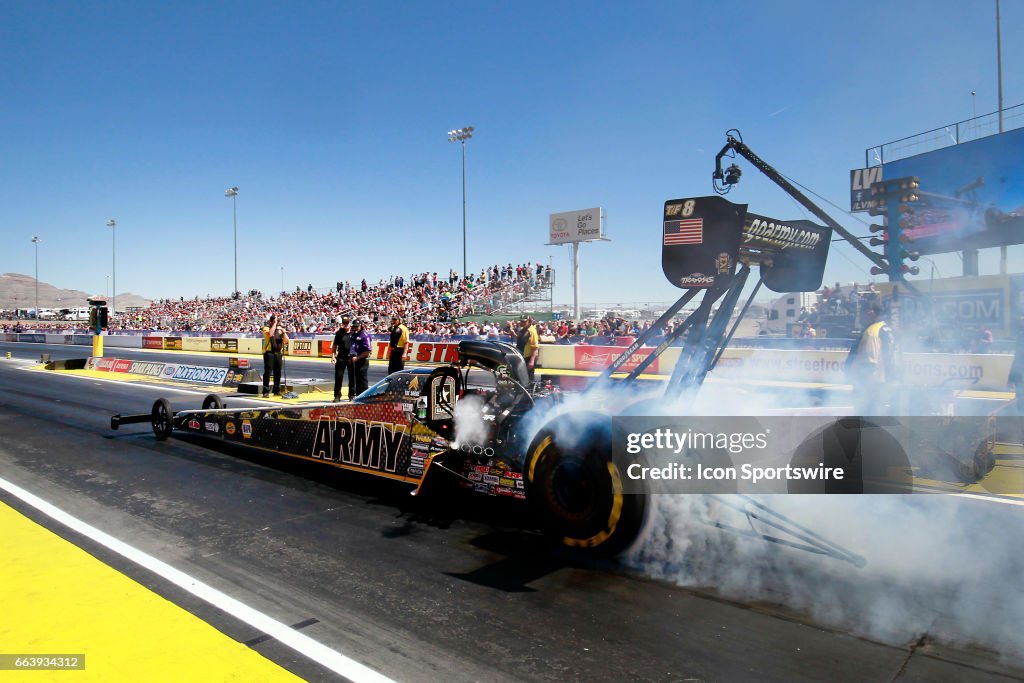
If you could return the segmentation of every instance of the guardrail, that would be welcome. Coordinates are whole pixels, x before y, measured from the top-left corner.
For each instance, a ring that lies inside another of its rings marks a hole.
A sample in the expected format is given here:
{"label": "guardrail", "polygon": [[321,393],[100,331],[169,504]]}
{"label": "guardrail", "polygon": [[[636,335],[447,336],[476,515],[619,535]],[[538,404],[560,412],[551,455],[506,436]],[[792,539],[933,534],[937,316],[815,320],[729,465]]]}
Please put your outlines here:
{"label": "guardrail", "polygon": [[[732,345],[724,353],[712,376],[733,379],[847,384],[844,365],[849,351],[818,348],[763,348]],[[912,385],[939,386],[950,389],[1006,390],[1009,371],[1014,357],[1010,354],[903,353],[900,364],[903,382]],[[105,335],[104,346],[118,348],[145,348],[231,354],[260,354],[262,342],[261,338]],[[575,344],[541,344],[538,365],[541,369],[599,371],[605,368],[626,349],[623,345]],[[406,361],[419,364],[442,364],[457,360],[458,338],[427,339],[420,337],[412,340],[406,351]],[[91,344],[92,336],[78,334],[0,333],[0,341],[84,345]],[[289,356],[319,358],[331,356],[333,336],[293,340],[289,350]],[[646,370],[650,375],[669,374],[679,357],[680,349],[676,347],[667,350]],[[373,335],[371,359],[387,360],[389,347],[387,335]],[[621,369],[629,373],[654,349],[644,346]],[[820,342],[825,340],[791,340],[795,342]]]}

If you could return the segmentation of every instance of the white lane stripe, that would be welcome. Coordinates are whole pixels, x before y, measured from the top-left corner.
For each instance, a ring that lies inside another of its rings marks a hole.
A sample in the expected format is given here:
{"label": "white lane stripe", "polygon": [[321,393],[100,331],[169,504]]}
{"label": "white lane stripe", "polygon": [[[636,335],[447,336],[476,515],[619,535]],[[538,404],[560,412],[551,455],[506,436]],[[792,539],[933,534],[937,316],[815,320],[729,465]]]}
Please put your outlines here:
{"label": "white lane stripe", "polygon": [[160,576],[203,600],[274,638],[303,655],[355,683],[394,683],[391,679],[347,657],[315,640],[173,567],[166,563],[80,520],[22,488],[0,477],[0,488],[62,524]]}

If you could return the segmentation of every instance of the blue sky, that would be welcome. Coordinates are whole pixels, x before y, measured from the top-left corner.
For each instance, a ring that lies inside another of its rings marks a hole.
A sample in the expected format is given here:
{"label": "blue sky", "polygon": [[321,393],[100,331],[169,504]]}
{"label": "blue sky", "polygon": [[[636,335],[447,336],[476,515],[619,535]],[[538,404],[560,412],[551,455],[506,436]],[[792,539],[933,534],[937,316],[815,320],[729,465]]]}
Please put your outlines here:
{"label": "blue sky", "polygon": [[[445,132],[470,124],[477,130],[467,149],[469,261],[471,269],[499,262],[552,261],[561,276],[556,301],[571,301],[569,248],[547,246],[547,214],[602,205],[611,242],[582,246],[582,302],[668,302],[682,293],[666,282],[660,268],[661,207],[665,199],[711,194],[712,162],[728,128],[739,128],[748,144],[776,168],[844,208],[849,206],[849,170],[862,166],[867,147],[996,110],[995,0],[816,2],[408,2],[402,3],[0,2],[0,227],[4,236],[0,272],[33,273],[33,235],[39,235],[40,280],[62,287],[103,292],[112,267],[109,218],[117,219],[117,290],[150,297],[228,294],[233,284],[232,212],[223,190],[238,185],[239,286],[271,292],[298,284],[328,287],[338,280],[462,267],[461,155]],[[1002,2],[1004,105],[1024,103],[1024,2]],[[808,217],[788,196],[745,164],[743,182],[729,197],[758,213],[783,218]],[[870,263],[847,246],[834,245],[826,279],[866,282]],[[825,204],[826,209],[858,235],[868,234],[859,220]],[[935,257],[941,276],[960,274],[959,258]],[[1024,247],[1011,247],[1010,270],[1024,271]],[[997,250],[982,252],[982,272],[996,271]]]}

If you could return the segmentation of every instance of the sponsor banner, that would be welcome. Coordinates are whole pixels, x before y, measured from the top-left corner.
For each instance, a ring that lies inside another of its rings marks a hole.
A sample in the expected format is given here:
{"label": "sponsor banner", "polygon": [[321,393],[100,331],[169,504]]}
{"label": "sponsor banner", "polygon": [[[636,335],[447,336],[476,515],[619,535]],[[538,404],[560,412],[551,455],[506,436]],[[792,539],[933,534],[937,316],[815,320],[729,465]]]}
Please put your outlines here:
{"label": "sponsor banner", "polygon": [[144,336],[142,341],[144,349],[164,349],[164,338],[160,337]]}
{"label": "sponsor banner", "polygon": [[[574,369],[596,371],[605,369],[626,350],[626,347],[617,347],[582,345],[574,346]],[[623,372],[630,372],[638,367],[641,362],[652,352],[653,348],[642,348],[637,350],[629,360],[619,370]],[[658,373],[660,359],[656,359],[645,369],[645,373],[654,374]]]}
{"label": "sponsor banner", "polygon": [[163,350],[183,350],[182,337],[163,337]]}
{"label": "sponsor banner", "polygon": [[212,351],[217,352],[225,352],[238,353],[238,340],[234,338],[215,338],[210,341]]}
{"label": "sponsor banner", "polygon": [[[847,352],[839,351],[806,351],[729,349],[723,355],[714,371],[716,377],[735,379],[748,379],[845,384],[849,381],[844,370]],[[951,389],[1005,389],[1012,359],[1010,355],[990,354],[904,353],[901,358],[900,368],[902,383],[914,386],[942,386]]]}
{"label": "sponsor banner", "polygon": [[162,372],[161,376],[163,379],[170,380],[174,378],[174,374],[179,366],[175,363],[165,363]]}
{"label": "sponsor banner", "polygon": [[39,334],[21,333],[16,336],[18,336],[18,341],[22,342],[31,343],[46,343],[46,334]]}
{"label": "sponsor banner", "polygon": [[173,364],[173,373],[168,376],[168,368],[172,366],[169,364],[163,369],[163,378],[177,381],[207,384],[222,384],[227,376],[228,372],[227,368],[218,368],[180,364]]}
{"label": "sponsor banner", "polygon": [[244,370],[250,368],[250,360],[247,358],[230,357],[228,361],[229,368],[238,368]]}
{"label": "sponsor banner", "polygon": [[302,340],[292,339],[289,343],[288,355],[297,356],[312,356],[314,340]]}
{"label": "sponsor banner", "polygon": [[222,382],[223,386],[232,387],[238,387],[244,378],[246,369],[236,366],[232,367],[229,367]]}
{"label": "sponsor banner", "polygon": [[[420,364],[445,364],[457,361],[458,357],[458,342],[424,342],[410,341],[406,349],[405,361]],[[371,358],[377,360],[387,360],[389,356],[389,343],[385,341],[374,341],[371,345]]]}
{"label": "sponsor banner", "polygon": [[145,361],[132,361],[127,371],[131,374],[141,375],[153,377],[161,377],[164,368],[164,364]]}
{"label": "sponsor banner", "polygon": [[185,337],[182,341],[183,350],[194,351],[211,351],[211,340],[207,337]]}
{"label": "sponsor banner", "polygon": [[115,359],[112,367],[112,371],[118,373],[128,373],[132,365],[132,361],[125,359]]}
{"label": "sponsor banner", "polygon": [[333,340],[318,340],[318,356],[323,357],[330,357],[333,353]]}
{"label": "sponsor banner", "polygon": [[109,372],[113,371],[115,359],[111,358],[100,357],[91,359],[91,368],[98,371]]}

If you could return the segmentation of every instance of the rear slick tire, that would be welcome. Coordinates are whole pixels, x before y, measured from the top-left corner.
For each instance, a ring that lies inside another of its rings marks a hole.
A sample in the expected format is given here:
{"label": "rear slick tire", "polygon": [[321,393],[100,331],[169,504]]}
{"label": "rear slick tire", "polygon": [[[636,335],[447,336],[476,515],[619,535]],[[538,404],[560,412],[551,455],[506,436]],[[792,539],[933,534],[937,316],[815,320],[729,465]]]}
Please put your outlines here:
{"label": "rear slick tire", "polygon": [[632,545],[643,527],[647,501],[647,495],[623,493],[621,474],[611,456],[610,420],[602,415],[599,420],[591,421],[583,433],[568,437],[564,435],[568,430],[551,423],[536,436],[528,452],[524,474],[527,501],[537,516],[547,536],[557,545],[574,554],[586,557],[603,558],[618,555]]}

